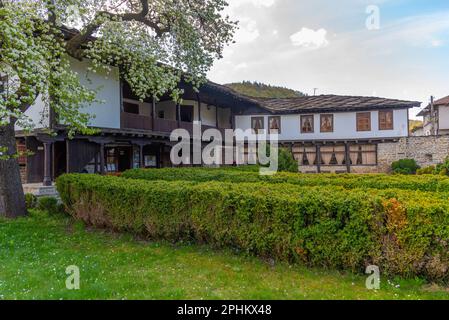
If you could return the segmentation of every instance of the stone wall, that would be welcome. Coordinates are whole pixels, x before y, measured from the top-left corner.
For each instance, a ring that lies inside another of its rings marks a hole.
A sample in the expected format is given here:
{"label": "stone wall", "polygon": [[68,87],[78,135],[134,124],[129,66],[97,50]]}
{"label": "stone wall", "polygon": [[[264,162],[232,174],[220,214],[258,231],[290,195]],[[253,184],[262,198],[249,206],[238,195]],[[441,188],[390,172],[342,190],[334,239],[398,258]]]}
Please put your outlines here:
{"label": "stone wall", "polygon": [[391,172],[391,163],[400,159],[409,158],[415,159],[420,166],[424,167],[441,163],[449,154],[449,136],[426,136],[420,137],[410,136],[412,137],[401,138],[398,142],[386,143],[380,143],[378,146],[378,172]]}

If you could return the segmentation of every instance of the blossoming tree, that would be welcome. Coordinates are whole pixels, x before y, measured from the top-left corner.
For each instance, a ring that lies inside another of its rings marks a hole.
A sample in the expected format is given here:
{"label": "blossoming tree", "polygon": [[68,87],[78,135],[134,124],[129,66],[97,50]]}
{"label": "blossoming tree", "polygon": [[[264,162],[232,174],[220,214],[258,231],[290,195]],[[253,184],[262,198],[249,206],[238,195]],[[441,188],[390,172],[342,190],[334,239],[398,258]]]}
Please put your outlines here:
{"label": "blossoming tree", "polygon": [[[52,122],[55,118],[68,126],[69,135],[78,132],[86,134],[93,133],[88,126],[89,116],[82,112],[82,107],[95,100],[95,92],[80,84],[77,74],[70,69],[69,57],[77,59],[89,59],[93,65],[91,72],[116,66],[122,79],[128,82],[136,96],[143,99],[153,96],[157,97],[171,91],[175,100],[180,93],[176,88],[182,76],[196,87],[203,81],[214,60],[221,58],[224,47],[231,42],[237,25],[222,13],[227,4],[224,0],[9,0],[0,0],[0,93],[0,216],[14,217],[26,214],[25,204],[19,169],[15,138],[15,124],[29,130],[33,127],[25,113],[38,97],[45,103],[44,111]],[[80,30],[69,37],[63,32],[66,26]]]}

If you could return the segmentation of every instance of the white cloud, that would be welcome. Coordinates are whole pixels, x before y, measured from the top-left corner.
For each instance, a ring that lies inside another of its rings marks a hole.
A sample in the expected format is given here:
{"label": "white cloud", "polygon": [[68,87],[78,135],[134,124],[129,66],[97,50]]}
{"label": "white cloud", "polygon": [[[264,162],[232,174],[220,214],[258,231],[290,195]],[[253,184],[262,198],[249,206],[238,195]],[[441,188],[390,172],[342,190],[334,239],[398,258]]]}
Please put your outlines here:
{"label": "white cloud", "polygon": [[267,8],[272,6],[275,4],[276,0],[232,0],[230,1],[229,1],[231,5],[236,5],[251,4],[258,8],[265,7]]}
{"label": "white cloud", "polygon": [[256,21],[249,19],[245,20],[241,20],[239,24],[239,28],[235,35],[235,38],[234,38],[237,43],[248,43],[252,42],[257,39],[260,35],[260,33],[257,27],[257,25]]}
{"label": "white cloud", "polygon": [[293,45],[295,46],[313,49],[317,49],[328,46],[329,42],[326,37],[328,32],[322,28],[316,31],[308,28],[303,27],[300,31],[290,36],[290,39]]}
{"label": "white cloud", "polygon": [[431,46],[434,47],[441,47],[443,45],[443,41],[442,41],[438,39],[433,39],[431,42]]}

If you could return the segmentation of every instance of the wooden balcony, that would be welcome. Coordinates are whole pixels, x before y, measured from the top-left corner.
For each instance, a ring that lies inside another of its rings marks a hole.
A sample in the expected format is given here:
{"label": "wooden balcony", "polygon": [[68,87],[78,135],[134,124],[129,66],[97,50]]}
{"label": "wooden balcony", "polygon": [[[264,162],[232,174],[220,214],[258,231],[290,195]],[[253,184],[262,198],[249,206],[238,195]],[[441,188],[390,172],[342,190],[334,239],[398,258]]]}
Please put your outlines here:
{"label": "wooden balcony", "polygon": [[154,131],[159,132],[167,132],[169,133],[178,128],[178,122],[175,120],[159,119],[155,119],[154,127]]}
{"label": "wooden balcony", "polygon": [[[189,122],[180,122],[178,126],[178,121],[174,120],[162,119],[154,119],[154,128],[153,125],[153,121],[152,117],[129,113],[121,112],[121,129],[133,129],[151,131],[159,132],[170,133],[174,130],[180,128],[187,130],[191,134],[193,134],[193,123]],[[217,128],[212,126],[202,125],[202,132],[212,128],[217,129],[221,132],[224,138],[224,128]]]}
{"label": "wooden balcony", "polygon": [[154,129],[152,127],[152,118],[148,116],[139,115],[130,113],[122,112],[121,113],[121,128],[126,129],[150,130]]}

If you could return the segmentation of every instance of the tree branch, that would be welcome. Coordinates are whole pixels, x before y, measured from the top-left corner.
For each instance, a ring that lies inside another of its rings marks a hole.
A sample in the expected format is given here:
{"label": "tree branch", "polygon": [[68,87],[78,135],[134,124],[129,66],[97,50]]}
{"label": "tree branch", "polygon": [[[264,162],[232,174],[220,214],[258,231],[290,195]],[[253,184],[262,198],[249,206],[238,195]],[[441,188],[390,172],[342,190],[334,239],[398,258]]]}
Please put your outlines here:
{"label": "tree branch", "polygon": [[157,22],[152,21],[147,17],[149,13],[149,5],[148,0],[140,0],[142,8],[140,12],[134,13],[115,14],[110,12],[104,11],[98,12],[92,22],[88,25],[87,25],[83,31],[75,36],[67,42],[66,48],[71,55],[77,58],[82,58],[82,45],[87,42],[90,37],[100,28],[103,23],[102,18],[106,18],[110,21],[117,19],[123,21],[135,21],[140,22],[152,28],[160,38],[162,34],[170,31],[170,27],[160,27]]}

